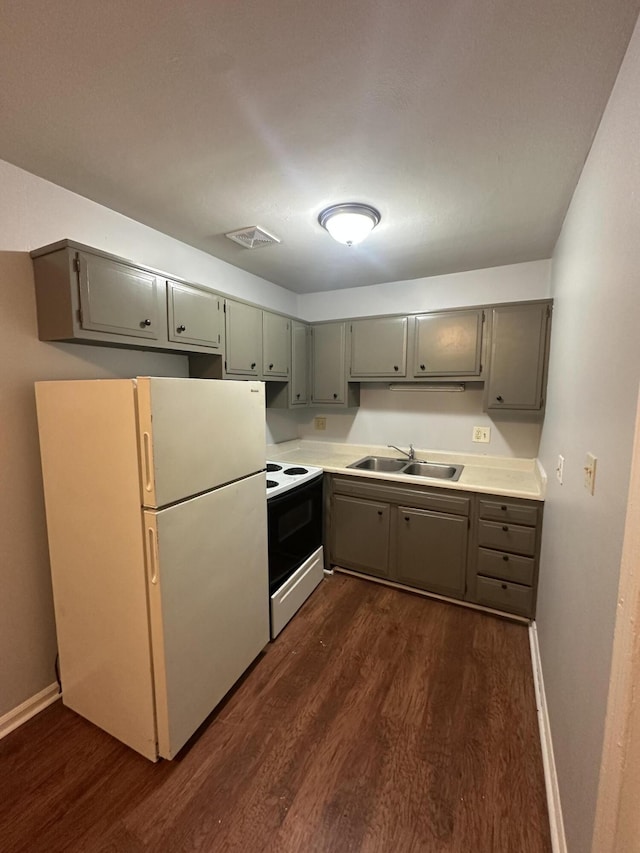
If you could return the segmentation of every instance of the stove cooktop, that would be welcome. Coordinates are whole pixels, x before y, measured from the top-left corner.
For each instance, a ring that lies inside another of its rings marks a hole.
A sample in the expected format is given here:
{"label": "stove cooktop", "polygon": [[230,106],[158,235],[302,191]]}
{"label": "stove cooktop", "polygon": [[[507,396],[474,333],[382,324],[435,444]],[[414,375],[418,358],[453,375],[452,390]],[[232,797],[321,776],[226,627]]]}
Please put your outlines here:
{"label": "stove cooktop", "polygon": [[280,495],[316,477],[323,472],[321,468],[268,461],[266,464],[267,478],[267,499]]}

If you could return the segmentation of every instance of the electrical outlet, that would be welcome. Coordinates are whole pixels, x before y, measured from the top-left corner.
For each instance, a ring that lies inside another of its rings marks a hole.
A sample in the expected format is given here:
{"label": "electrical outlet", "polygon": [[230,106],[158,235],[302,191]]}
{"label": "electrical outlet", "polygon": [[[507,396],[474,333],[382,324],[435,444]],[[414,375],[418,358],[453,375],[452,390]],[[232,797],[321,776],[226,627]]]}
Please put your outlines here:
{"label": "electrical outlet", "polygon": [[326,417],[322,416],[314,417],[314,426],[315,430],[323,431],[326,430]]}
{"label": "electrical outlet", "polygon": [[486,426],[474,426],[472,436],[472,441],[475,442],[488,443],[490,440],[490,427]]}
{"label": "electrical outlet", "polygon": [[595,490],[595,482],[597,458],[592,453],[587,453],[586,459],[586,463],[584,467],[584,486],[591,495],[593,495]]}
{"label": "electrical outlet", "polygon": [[562,486],[563,483],[563,474],[564,464],[565,460],[563,455],[559,454],[556,467],[556,475],[557,479]]}

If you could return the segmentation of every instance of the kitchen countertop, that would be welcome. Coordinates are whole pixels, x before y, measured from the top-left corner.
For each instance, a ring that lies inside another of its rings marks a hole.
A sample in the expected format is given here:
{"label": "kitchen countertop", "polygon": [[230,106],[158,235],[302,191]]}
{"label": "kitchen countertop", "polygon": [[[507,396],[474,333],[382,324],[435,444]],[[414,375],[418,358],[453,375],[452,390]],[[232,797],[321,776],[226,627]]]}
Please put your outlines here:
{"label": "kitchen countertop", "polygon": [[368,455],[386,456],[392,458],[399,458],[400,454],[390,448],[382,446],[371,446],[298,439],[267,446],[267,458],[273,461],[320,467],[326,472],[375,479],[444,488],[454,490],[478,492],[544,501],[546,476],[537,459],[502,457],[416,449],[416,459],[436,462],[462,464],[464,468],[458,482],[394,473],[363,471],[347,468],[348,465]]}

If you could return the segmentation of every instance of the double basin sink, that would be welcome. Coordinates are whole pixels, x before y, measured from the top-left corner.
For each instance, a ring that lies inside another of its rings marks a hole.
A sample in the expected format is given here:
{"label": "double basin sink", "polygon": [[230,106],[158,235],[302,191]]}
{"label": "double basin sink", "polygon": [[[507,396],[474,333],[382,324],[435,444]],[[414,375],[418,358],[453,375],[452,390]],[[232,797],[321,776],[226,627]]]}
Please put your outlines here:
{"label": "double basin sink", "polygon": [[459,465],[375,456],[367,456],[347,466],[352,469],[382,473],[397,473],[405,475],[433,478],[455,482],[459,479],[464,466]]}

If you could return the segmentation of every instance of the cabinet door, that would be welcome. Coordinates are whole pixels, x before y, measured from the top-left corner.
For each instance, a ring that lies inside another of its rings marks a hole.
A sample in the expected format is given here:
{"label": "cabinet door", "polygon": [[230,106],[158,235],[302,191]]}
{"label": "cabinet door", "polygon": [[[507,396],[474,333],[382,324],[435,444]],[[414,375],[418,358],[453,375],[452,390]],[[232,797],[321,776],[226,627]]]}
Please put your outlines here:
{"label": "cabinet door", "polygon": [[212,292],[173,282],[167,280],[168,320],[168,339],[176,342],[193,344],[217,350],[221,348],[222,316],[220,296]]}
{"label": "cabinet door", "polygon": [[263,373],[265,378],[272,377],[287,379],[289,374],[290,328],[290,321],[285,317],[263,310],[262,315],[263,347]]}
{"label": "cabinet door", "polygon": [[336,495],[333,500],[331,525],[332,535],[332,544],[331,561],[336,565],[384,577],[388,575],[390,504]]}
{"label": "cabinet door", "polygon": [[260,376],[262,353],[262,311],[255,307],[227,299],[225,304],[226,334],[226,356],[225,367],[226,373],[251,376]]}
{"label": "cabinet door", "polygon": [[81,320],[82,327],[86,329],[151,339],[157,339],[159,335],[157,292],[158,285],[157,278],[154,274],[105,258],[78,252],[78,262]]}
{"label": "cabinet door", "polygon": [[550,309],[548,303],[535,303],[526,305],[499,306],[492,309],[491,354],[489,368],[489,377],[486,387],[486,409],[491,410],[507,409],[537,411],[543,407],[543,390]]}
{"label": "cabinet door", "polygon": [[470,376],[479,375],[481,371],[482,324],[483,310],[441,312],[417,316],[415,320],[415,343],[413,373],[415,377],[446,376]]}
{"label": "cabinet door", "polygon": [[462,598],[465,591],[468,527],[468,518],[446,514],[397,506],[396,524],[395,579],[402,583],[456,598]]}
{"label": "cabinet door", "polygon": [[308,361],[309,327],[305,324],[294,320],[291,324],[291,349],[292,357],[290,386],[290,402],[292,406],[308,405]]}
{"label": "cabinet door", "polygon": [[346,332],[345,322],[337,322],[317,325],[312,328],[312,399],[313,403],[334,404],[345,404],[346,396],[345,350]]}
{"label": "cabinet door", "polygon": [[407,327],[407,317],[382,317],[354,321],[351,325],[351,366],[350,373],[353,378],[370,377],[402,377],[406,375]]}

